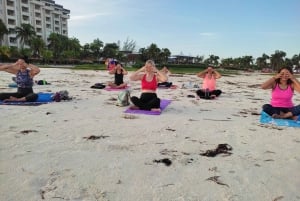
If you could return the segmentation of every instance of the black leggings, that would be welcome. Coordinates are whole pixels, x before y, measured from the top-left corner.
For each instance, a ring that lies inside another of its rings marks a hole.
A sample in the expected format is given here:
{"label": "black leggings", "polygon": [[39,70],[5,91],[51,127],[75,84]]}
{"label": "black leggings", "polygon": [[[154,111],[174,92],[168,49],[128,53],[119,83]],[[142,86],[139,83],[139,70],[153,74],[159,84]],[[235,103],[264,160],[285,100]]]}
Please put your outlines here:
{"label": "black leggings", "polygon": [[217,97],[223,92],[220,90],[206,91],[201,89],[199,90],[196,91],[196,92],[199,97],[203,99],[212,99],[211,95],[212,97],[212,95]]}
{"label": "black leggings", "polygon": [[16,98],[20,98],[25,97],[26,101],[28,102],[32,102],[37,100],[38,96],[38,95],[34,93],[32,88],[18,88],[18,91],[14,93],[0,93],[0,100],[2,101],[6,99],[9,99],[11,96]]}
{"label": "black leggings", "polygon": [[134,105],[138,107],[142,110],[150,110],[156,108],[160,108],[160,100],[157,96],[156,93],[142,93],[140,97],[141,98],[139,98],[135,96],[131,97],[131,101]]}
{"label": "black leggings", "polygon": [[290,112],[294,115],[292,116],[296,116],[300,115],[300,105],[295,106],[290,108],[274,107],[270,104],[264,104],[262,108],[264,112],[265,112],[271,116],[274,114],[280,114],[280,112],[286,113],[288,112]]}

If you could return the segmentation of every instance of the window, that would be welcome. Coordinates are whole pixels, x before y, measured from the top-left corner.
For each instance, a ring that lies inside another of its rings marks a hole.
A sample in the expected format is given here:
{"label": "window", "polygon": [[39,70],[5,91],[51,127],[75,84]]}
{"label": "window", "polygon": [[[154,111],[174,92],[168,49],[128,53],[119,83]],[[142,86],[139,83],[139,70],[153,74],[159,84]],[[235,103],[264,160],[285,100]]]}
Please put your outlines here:
{"label": "window", "polygon": [[9,38],[10,43],[16,43],[17,42],[16,38],[12,37]]}
{"label": "window", "polygon": [[15,20],[11,19],[8,19],[8,24],[11,25],[16,25]]}
{"label": "window", "polygon": [[29,21],[29,16],[23,15],[22,16],[23,21]]}
{"label": "window", "polygon": [[22,12],[29,12],[29,9],[26,7],[22,7]]}
{"label": "window", "polygon": [[7,15],[12,16],[16,15],[15,14],[13,10],[7,10]]}
{"label": "window", "polygon": [[9,0],[7,0],[7,6],[15,7],[14,6],[14,2]]}

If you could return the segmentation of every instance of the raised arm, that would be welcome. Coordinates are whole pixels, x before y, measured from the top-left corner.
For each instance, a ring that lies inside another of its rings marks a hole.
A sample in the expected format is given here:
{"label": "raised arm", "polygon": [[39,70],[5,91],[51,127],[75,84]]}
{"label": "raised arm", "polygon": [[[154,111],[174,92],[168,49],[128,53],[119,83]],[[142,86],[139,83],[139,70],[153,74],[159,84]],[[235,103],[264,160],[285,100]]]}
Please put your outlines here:
{"label": "raised arm", "polygon": [[274,88],[276,83],[276,79],[280,78],[282,75],[279,73],[277,74],[266,81],[261,85],[262,90],[263,89],[269,89]]}
{"label": "raised arm", "polygon": [[130,79],[132,81],[134,81],[141,80],[141,79],[143,75],[142,73],[145,72],[145,67],[144,66],[142,67],[133,73],[131,74]]}
{"label": "raised arm", "polygon": [[128,73],[128,72],[125,68],[121,67],[122,71],[123,76],[124,75],[127,75]]}
{"label": "raised arm", "polygon": [[213,70],[213,74],[215,78],[216,79],[217,79],[221,78],[221,74],[216,70]]}
{"label": "raised arm", "polygon": [[40,72],[40,71],[39,67],[36,66],[32,64],[28,64],[27,68],[31,69],[30,70],[30,75],[32,78]]}
{"label": "raised arm", "polygon": [[291,79],[293,83],[293,87],[295,91],[296,90],[299,94],[300,92],[300,83],[298,79],[292,74],[290,74],[290,79]]}
{"label": "raised arm", "polygon": [[19,69],[16,63],[12,64],[0,64],[0,71],[4,71],[12,74],[16,74],[17,73]]}
{"label": "raised arm", "polygon": [[197,76],[201,78],[204,78],[206,74],[208,71],[208,69],[206,69],[202,71],[198,73],[197,72]]}

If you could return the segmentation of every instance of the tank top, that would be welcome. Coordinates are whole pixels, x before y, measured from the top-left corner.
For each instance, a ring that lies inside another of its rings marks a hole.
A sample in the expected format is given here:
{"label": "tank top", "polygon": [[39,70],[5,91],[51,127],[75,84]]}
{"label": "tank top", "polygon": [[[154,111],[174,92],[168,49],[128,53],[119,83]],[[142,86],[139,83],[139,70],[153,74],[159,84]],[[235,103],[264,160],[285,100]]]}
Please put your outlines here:
{"label": "tank top", "polygon": [[122,69],[120,74],[119,75],[116,71],[115,74],[115,84],[118,85],[123,84],[123,72]]}
{"label": "tank top", "polygon": [[271,105],[274,107],[281,107],[288,108],[293,107],[292,96],[293,98],[293,90],[290,85],[285,89],[281,89],[279,86],[279,84],[276,84],[275,88],[272,91]]}
{"label": "tank top", "polygon": [[209,89],[209,91],[212,91],[216,89],[216,80],[214,76],[212,74],[210,79],[208,75],[209,74],[206,74],[203,80],[202,89]]}
{"label": "tank top", "polygon": [[151,90],[155,91],[157,88],[157,82],[156,75],[154,75],[152,80],[150,82],[146,80],[146,74],[145,74],[142,79],[141,82],[141,86],[142,90]]}
{"label": "tank top", "polygon": [[33,80],[30,76],[29,72],[30,72],[27,68],[26,71],[22,72],[23,71],[18,71],[16,75],[16,81],[18,88],[32,88],[33,84]]}

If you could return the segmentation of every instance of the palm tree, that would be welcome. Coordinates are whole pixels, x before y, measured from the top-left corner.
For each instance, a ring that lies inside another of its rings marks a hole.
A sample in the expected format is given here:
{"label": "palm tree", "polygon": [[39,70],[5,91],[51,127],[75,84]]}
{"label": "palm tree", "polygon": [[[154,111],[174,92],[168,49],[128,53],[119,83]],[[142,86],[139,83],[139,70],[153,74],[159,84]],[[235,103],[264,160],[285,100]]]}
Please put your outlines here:
{"label": "palm tree", "polygon": [[116,58],[118,50],[119,50],[119,46],[115,43],[108,43],[104,46],[103,51],[102,53],[104,57],[109,58]]}
{"label": "palm tree", "polygon": [[262,56],[257,58],[256,61],[256,65],[259,66],[257,67],[261,69],[269,67],[268,66],[268,65],[267,61],[270,57],[264,53]]}
{"label": "palm tree", "polygon": [[42,55],[41,54],[42,51],[46,46],[45,42],[39,37],[34,37],[36,38],[31,39],[30,46],[33,52],[33,55],[38,57]]}
{"label": "palm tree", "polygon": [[5,35],[9,33],[9,31],[6,26],[0,18],[0,46],[2,46],[2,43],[4,36]]}
{"label": "palm tree", "polygon": [[90,44],[90,49],[92,52],[93,56],[97,59],[99,59],[101,53],[101,49],[103,46],[103,42],[97,38],[97,39],[94,40],[93,43]]}
{"label": "palm tree", "polygon": [[3,61],[4,60],[10,57],[11,55],[10,48],[6,46],[0,46],[0,59],[1,57]]}
{"label": "palm tree", "polygon": [[22,49],[24,46],[25,45],[30,45],[30,43],[32,40],[36,35],[36,33],[33,26],[29,24],[22,23],[20,27],[17,26],[15,30],[17,40],[18,39],[20,39]]}
{"label": "palm tree", "polygon": [[153,59],[156,63],[159,59],[160,51],[161,51],[158,47],[157,45],[152,43],[147,49],[147,59]]}
{"label": "palm tree", "polygon": [[286,55],[286,53],[282,51],[276,50],[274,54],[271,55],[271,63],[273,70],[278,70],[284,63],[284,58]]}
{"label": "palm tree", "polygon": [[163,63],[167,63],[168,61],[168,59],[171,54],[170,50],[167,48],[163,48],[162,47],[160,56],[161,58],[161,62]]}

